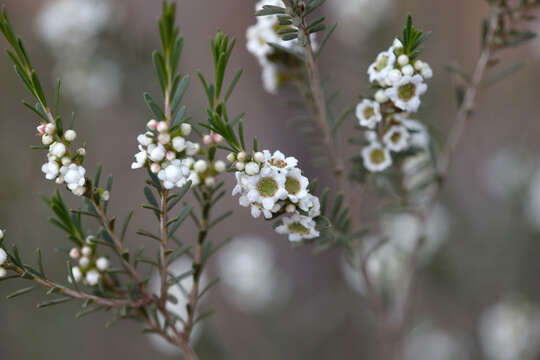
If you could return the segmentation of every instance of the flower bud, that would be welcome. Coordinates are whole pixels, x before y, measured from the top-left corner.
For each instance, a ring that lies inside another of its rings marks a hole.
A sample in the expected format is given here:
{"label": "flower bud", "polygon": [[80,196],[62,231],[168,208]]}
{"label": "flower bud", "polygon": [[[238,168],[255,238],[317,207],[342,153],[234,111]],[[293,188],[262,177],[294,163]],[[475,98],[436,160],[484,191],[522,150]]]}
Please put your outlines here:
{"label": "flower bud", "polygon": [[416,70],[421,71],[423,69],[424,65],[424,64],[421,60],[417,60],[416,62],[415,60],[414,66]]}
{"label": "flower bud", "polygon": [[237,160],[240,161],[245,161],[247,157],[247,156],[246,152],[242,151],[237,154]]}
{"label": "flower bud", "polygon": [[91,286],[94,286],[98,284],[100,278],[100,274],[95,270],[89,270],[86,275],[86,279],[87,283]]}
{"label": "flower bud", "polygon": [[82,273],[79,267],[73,267],[72,270],[72,277],[75,282],[80,282],[82,279]]}
{"label": "flower bud", "polygon": [[107,270],[109,266],[109,262],[107,258],[103,257],[101,257],[97,259],[96,263],[96,267],[101,271],[105,271]]}
{"label": "flower bud", "polygon": [[207,165],[206,161],[202,160],[197,160],[199,161],[196,161],[193,167],[196,173],[202,173],[206,171],[207,169]]}
{"label": "flower bud", "polygon": [[388,101],[388,96],[387,96],[385,91],[381,89],[375,93],[375,100],[379,103],[384,103]]}
{"label": "flower bud", "polygon": [[158,135],[158,142],[163,145],[168,144],[170,141],[170,135],[167,133],[162,133]]}
{"label": "flower bud", "polygon": [[92,244],[94,243],[96,239],[95,236],[91,235],[90,235],[88,236],[87,236],[85,241],[87,242],[85,243]]}
{"label": "flower bud", "polygon": [[43,135],[42,139],[42,143],[45,145],[50,145],[53,141],[54,140],[52,136],[47,134],[45,135]]}
{"label": "flower bud", "polygon": [[240,161],[238,162],[237,162],[235,166],[238,171],[243,171],[245,167],[245,163]]}
{"label": "flower bud", "polygon": [[403,54],[399,56],[397,60],[399,65],[404,66],[408,64],[409,62],[409,57],[407,55]]}
{"label": "flower bud", "polygon": [[394,69],[390,71],[388,77],[391,82],[394,83],[398,82],[401,79],[402,75],[400,71],[396,69]]}
{"label": "flower bud", "polygon": [[286,212],[291,214],[295,212],[296,208],[297,207],[293,204],[288,204],[286,207]]}
{"label": "flower bud", "polygon": [[187,123],[183,123],[182,125],[181,123],[181,132],[183,136],[188,136],[191,132],[192,128],[191,124]]}
{"label": "flower bud", "polygon": [[0,265],[2,265],[6,262],[7,258],[7,254],[4,249],[0,248]]}
{"label": "flower bud", "polygon": [[171,151],[168,151],[166,154],[166,159],[170,161],[174,160],[176,157],[176,156],[175,152]]}
{"label": "flower bud", "polygon": [[69,254],[70,258],[75,260],[80,258],[81,253],[79,248],[72,248]]}
{"label": "flower bud", "polygon": [[257,162],[262,163],[264,160],[264,154],[261,152],[256,152],[253,157],[253,159]]}
{"label": "flower bud", "polygon": [[0,229],[0,240],[2,240],[4,238],[5,232],[4,230]]}
{"label": "flower bud", "polygon": [[62,184],[66,181],[65,180],[63,175],[61,175],[57,177],[55,181],[57,185],[58,184]]}
{"label": "flower bud", "polygon": [[414,73],[414,69],[411,65],[407,65],[403,67],[402,70],[403,75],[408,76],[412,76]]}
{"label": "flower bud", "polygon": [[53,135],[56,129],[56,128],[55,124],[51,123],[47,123],[45,127],[45,133],[49,135]]}
{"label": "flower bud", "polygon": [[42,124],[37,127],[37,132],[38,130],[39,135],[43,135],[45,134],[46,124]]}
{"label": "flower bud", "polygon": [[259,173],[259,165],[255,162],[248,162],[245,167],[245,171],[247,175],[255,175]]}
{"label": "flower bud", "polygon": [[86,154],[86,149],[84,148],[79,148],[77,151],[78,154],[82,156],[85,156]]}
{"label": "flower bud", "polygon": [[72,161],[71,160],[69,157],[66,156],[61,159],[62,165],[66,166],[70,165]]}
{"label": "flower bud", "polygon": [[213,187],[215,184],[215,178],[213,177],[207,177],[205,180],[205,185],[209,187]]}
{"label": "flower bud", "polygon": [[70,129],[71,130],[67,130],[64,134],[64,138],[68,141],[71,142],[75,140],[77,136],[76,132],[75,131]]}
{"label": "flower bud", "polygon": [[105,201],[109,201],[110,197],[110,192],[107,190],[105,190],[101,195],[101,199]]}
{"label": "flower bud", "polygon": [[4,268],[0,267],[0,278],[2,278],[6,277],[7,273],[7,272]]}
{"label": "flower bud", "polygon": [[156,130],[158,125],[158,122],[154,119],[150,119],[152,120],[148,121],[147,126],[150,130]]}
{"label": "flower bud", "polygon": [[167,131],[169,127],[168,128],[168,124],[164,121],[160,121],[157,125],[158,126],[156,128],[158,132],[162,133]]}
{"label": "flower bud", "polygon": [[223,137],[219,134],[213,134],[212,137],[213,142],[217,144],[222,142],[223,141]]}
{"label": "flower bud", "polygon": [[89,257],[92,253],[92,249],[88,246],[84,246],[81,251],[83,256]]}
{"label": "flower bud", "polygon": [[227,160],[231,162],[234,162],[236,159],[236,155],[233,153],[229,153],[227,156]]}
{"label": "flower bud", "polygon": [[204,135],[202,140],[205,145],[209,145],[213,143],[212,137],[209,135]]}
{"label": "flower bud", "polygon": [[156,163],[152,163],[150,167],[151,172],[154,173],[158,173],[161,169],[160,165]]}
{"label": "flower bud", "polygon": [[226,170],[226,165],[224,161],[219,160],[214,163],[214,168],[216,172],[220,173]]}
{"label": "flower bud", "polygon": [[87,268],[90,264],[90,259],[88,257],[84,256],[80,258],[79,262],[79,266],[84,269],[85,268]]}

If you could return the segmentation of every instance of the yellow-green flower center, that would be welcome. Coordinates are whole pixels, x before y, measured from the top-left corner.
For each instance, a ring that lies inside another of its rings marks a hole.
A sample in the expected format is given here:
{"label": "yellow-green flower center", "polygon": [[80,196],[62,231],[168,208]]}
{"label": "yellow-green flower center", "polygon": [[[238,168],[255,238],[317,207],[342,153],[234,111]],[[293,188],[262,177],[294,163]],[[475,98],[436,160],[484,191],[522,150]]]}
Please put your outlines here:
{"label": "yellow-green flower center", "polygon": [[276,181],[272,178],[268,177],[264,177],[259,180],[256,186],[258,191],[262,197],[270,197],[274,196],[278,189],[278,185]]}
{"label": "yellow-green flower center", "polygon": [[375,111],[373,107],[369,106],[366,106],[364,109],[363,114],[366,119],[369,119],[375,115]]}
{"label": "yellow-green flower center", "polygon": [[398,143],[400,141],[402,134],[398,132],[394,132],[391,137],[390,139],[392,143]]}
{"label": "yellow-green flower center", "polygon": [[386,156],[384,151],[380,148],[376,148],[371,151],[370,156],[371,161],[375,164],[379,164],[383,163],[386,159]]}
{"label": "yellow-green flower center", "polygon": [[406,100],[410,100],[415,94],[416,87],[413,83],[409,83],[399,87],[398,91],[398,95],[400,99]]}
{"label": "yellow-green flower center", "polygon": [[302,235],[306,235],[310,234],[310,230],[298,222],[294,222],[294,223],[289,224],[288,228],[291,233],[299,234]]}
{"label": "yellow-green flower center", "polygon": [[383,69],[387,67],[389,58],[387,57],[389,56],[383,55],[385,56],[381,56],[381,57],[377,62],[375,66],[375,70],[378,72],[382,71]]}
{"label": "yellow-green flower center", "polygon": [[285,168],[287,165],[287,164],[284,160],[278,159],[271,159],[270,163],[274,166],[281,168]]}
{"label": "yellow-green flower center", "polygon": [[286,180],[285,184],[285,188],[288,192],[290,194],[294,194],[292,195],[299,193],[301,189],[301,185],[299,181],[295,178],[291,177],[287,177]]}

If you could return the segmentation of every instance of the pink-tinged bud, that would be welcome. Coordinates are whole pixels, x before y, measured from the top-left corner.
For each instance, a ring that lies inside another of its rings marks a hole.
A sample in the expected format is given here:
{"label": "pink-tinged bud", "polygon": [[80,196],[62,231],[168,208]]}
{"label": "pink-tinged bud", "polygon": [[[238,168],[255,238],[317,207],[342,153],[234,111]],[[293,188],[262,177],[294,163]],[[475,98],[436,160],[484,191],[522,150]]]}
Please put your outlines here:
{"label": "pink-tinged bud", "polygon": [[156,163],[152,163],[154,164],[151,164],[150,169],[152,173],[158,173],[161,169],[160,165]]}
{"label": "pink-tinged bud", "polygon": [[168,151],[166,154],[166,159],[170,161],[174,160],[176,157],[176,156],[175,152],[171,151]]}
{"label": "pink-tinged bud", "polygon": [[163,145],[168,144],[170,141],[170,135],[167,133],[163,133],[158,135],[158,142]]}
{"label": "pink-tinged bud", "polygon": [[164,121],[162,121],[158,123],[156,128],[158,132],[163,133],[161,132],[166,132],[168,129],[168,124]]}
{"label": "pink-tinged bud", "polygon": [[55,124],[49,123],[45,125],[45,132],[50,135],[54,134],[56,128]]}
{"label": "pink-tinged bud", "polygon": [[77,151],[78,154],[82,156],[85,156],[86,155],[86,151],[85,148],[79,148]]}
{"label": "pink-tinged bud", "polygon": [[73,248],[70,250],[69,257],[76,260],[77,258],[78,260],[81,255],[80,250],[77,248]]}
{"label": "pink-tinged bud", "polygon": [[215,142],[217,144],[222,142],[223,138],[220,134],[213,134],[212,137],[213,142]]}
{"label": "pink-tinged bud", "polygon": [[158,125],[158,123],[155,119],[151,119],[147,124],[147,127],[151,130],[156,130]]}
{"label": "pink-tinged bud", "polygon": [[37,127],[37,132],[38,130],[39,135],[43,135],[45,134],[46,124],[42,124]]}
{"label": "pink-tinged bud", "polygon": [[203,142],[205,145],[209,145],[212,144],[213,140],[211,136],[210,135],[206,135],[204,136],[203,137]]}
{"label": "pink-tinged bud", "polygon": [[296,209],[296,206],[294,204],[290,204],[286,206],[286,212],[290,214],[294,213]]}

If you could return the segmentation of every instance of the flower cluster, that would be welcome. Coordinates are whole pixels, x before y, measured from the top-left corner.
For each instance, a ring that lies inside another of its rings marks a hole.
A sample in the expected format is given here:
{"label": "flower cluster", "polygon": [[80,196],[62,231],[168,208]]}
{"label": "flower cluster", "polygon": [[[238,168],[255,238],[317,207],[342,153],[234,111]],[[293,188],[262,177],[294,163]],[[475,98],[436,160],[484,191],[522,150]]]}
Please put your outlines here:
{"label": "flower cluster", "polygon": [[109,260],[104,257],[97,257],[95,246],[92,245],[92,238],[90,235],[87,240],[87,244],[80,248],[72,248],[69,253],[70,258],[74,261],[76,261],[78,265],[72,268],[72,274],[67,278],[70,282],[74,281],[78,283],[82,282],[83,284],[91,286],[96,286],[101,278],[103,273],[109,268]]}
{"label": "flower cluster", "polygon": [[250,154],[243,152],[229,154],[228,160],[234,163],[237,170],[236,175],[237,184],[233,190],[232,195],[240,195],[239,202],[241,206],[250,207],[252,216],[256,218],[262,214],[266,219],[271,219],[284,213],[289,214],[282,219],[282,223],[276,228],[276,232],[289,235],[289,241],[300,241],[304,239],[312,239],[319,236],[314,219],[320,215],[320,203],[317,197],[309,193],[309,181],[298,167],[298,161],[293,157],[287,157],[279,151],[272,153],[267,150]]}
{"label": "flower cluster", "polygon": [[38,134],[41,138],[43,145],[48,148],[47,162],[43,164],[41,169],[47,180],[53,180],[58,184],[65,184],[75,195],[80,196],[84,195],[86,191],[86,179],[85,177],[86,171],[82,164],[87,151],[83,148],[79,148],[74,152],[70,152],[70,144],[78,137],[74,130],[61,131],[54,123],[41,123],[37,128]]}
{"label": "flower cluster", "polygon": [[[297,39],[286,41],[278,34],[278,30],[292,26],[290,25],[280,25],[277,15],[271,15],[257,17],[257,23],[249,27],[246,34],[247,38],[247,50],[257,58],[262,69],[262,79],[264,88],[268,93],[275,94],[282,83],[286,78],[286,74],[282,73],[280,68],[273,57],[276,51],[270,44],[274,44],[288,51],[298,53],[302,53],[302,48]],[[284,5],[281,0],[261,0],[255,5],[256,11],[260,10],[266,5],[278,6],[283,7]],[[310,38],[314,41],[315,35]]]}
{"label": "flower cluster", "polygon": [[395,39],[390,49],[379,54],[374,63],[370,65],[368,72],[370,81],[378,88],[373,99],[364,99],[356,106],[356,115],[360,126],[366,128],[366,140],[370,143],[362,151],[362,156],[365,168],[370,171],[375,172],[385,171],[393,162],[391,154],[405,151],[412,147],[425,148],[430,140],[425,126],[415,120],[409,119],[410,113],[417,112],[421,102],[419,97],[427,91],[427,86],[424,81],[432,77],[433,73],[429,65],[421,60],[415,60],[413,64],[408,55],[404,54],[403,45],[399,39]]}
{"label": "flower cluster", "polygon": [[[182,187],[190,180],[193,186],[204,182],[207,186],[213,186],[215,181],[213,175],[225,170],[225,163],[218,161],[210,165],[204,160],[197,160],[193,157],[200,151],[200,144],[186,140],[192,129],[191,125],[186,123],[170,128],[166,121],[159,122],[153,119],[147,123],[147,131],[136,138],[139,144],[139,151],[135,156],[135,162],[131,164],[132,169],[147,167],[159,178],[166,189],[171,189],[175,187]],[[221,136],[214,134],[203,137],[205,144],[216,144],[222,141]]]}

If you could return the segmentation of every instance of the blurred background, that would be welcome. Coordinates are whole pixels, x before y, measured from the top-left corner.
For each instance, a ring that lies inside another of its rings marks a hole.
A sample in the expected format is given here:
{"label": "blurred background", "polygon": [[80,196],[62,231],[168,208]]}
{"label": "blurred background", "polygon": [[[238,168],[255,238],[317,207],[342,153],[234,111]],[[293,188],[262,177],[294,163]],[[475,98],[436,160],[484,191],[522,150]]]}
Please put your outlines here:
{"label": "blurred background", "polygon": [[[540,133],[538,95],[540,88],[540,42],[535,41],[502,57],[505,62],[525,61],[527,67],[496,86],[484,88],[478,100],[477,115],[470,121],[457,151],[441,201],[429,220],[431,244],[420,264],[414,298],[414,325],[405,340],[406,360],[460,359],[540,360]],[[363,294],[363,285],[339,250],[314,256],[309,247],[292,249],[285,238],[276,234],[262,219],[255,220],[231,197],[226,197],[220,209],[235,208],[234,216],[210,235],[215,242],[232,235],[238,237],[213,260],[205,276],[209,280],[219,273],[223,279],[204,303],[218,312],[195,331],[195,347],[202,359],[366,359],[378,356],[377,334]],[[15,27],[22,37],[50,95],[59,76],[65,89],[60,111],[66,116],[76,110],[78,136],[88,144],[86,165],[91,174],[101,162],[105,173],[115,175],[110,212],[122,217],[132,208],[137,209],[133,224],[152,229],[152,219],[138,207],[145,201],[142,189],[146,172],[129,170],[137,145],[136,138],[150,117],[142,98],[144,90],[157,95],[159,91],[152,72],[151,51],[159,46],[156,24],[161,8],[161,1],[127,0],[4,0]],[[435,138],[444,140],[455,114],[454,90],[444,65],[457,62],[470,71],[479,52],[480,22],[488,10],[484,0],[327,0],[324,15],[340,24],[321,61],[323,72],[332,74],[334,87],[341,89],[340,105],[347,106],[369,91],[366,70],[378,52],[389,47],[410,12],[419,28],[433,31],[422,58],[432,65],[435,74],[418,118],[432,127]],[[56,185],[44,180],[40,170],[45,154],[29,149],[39,141],[34,135],[38,119],[21,105],[20,100],[29,98],[15,75],[7,55],[0,58],[0,228],[7,229],[8,242],[16,242],[25,258],[32,259],[34,248],[42,248],[49,276],[61,281],[66,277],[64,257],[52,249],[70,246],[62,233],[46,221],[50,213],[38,194],[52,195]],[[0,359],[172,359],[180,356],[160,342],[140,335],[140,325],[124,321],[104,330],[108,315],[102,314],[76,320],[77,305],[73,303],[39,311],[34,306],[45,294],[38,292],[8,302],[4,296],[24,285],[7,281],[0,286]],[[263,148],[276,149],[298,158],[307,176],[331,185],[327,172],[313,165],[298,133],[285,125],[292,111],[282,106],[284,99],[264,93],[258,62],[245,50],[245,30],[255,22],[252,1],[179,0],[178,18],[185,40],[181,71],[193,75],[198,70],[210,75],[209,39],[218,28],[239,39],[231,61],[231,71],[244,67],[244,74],[231,101],[232,113],[246,112],[246,137],[257,136]],[[384,286],[400,281],[401,264],[390,251],[377,258],[376,280]],[[194,75],[185,101],[195,123],[205,120],[205,96]],[[384,219],[391,234],[414,237],[416,222],[405,214]],[[148,241],[131,233],[129,246],[132,251]],[[376,197],[362,195],[361,207],[370,210]],[[192,237],[193,227],[186,226],[183,239]],[[79,206],[69,194],[65,194],[74,208]]]}

